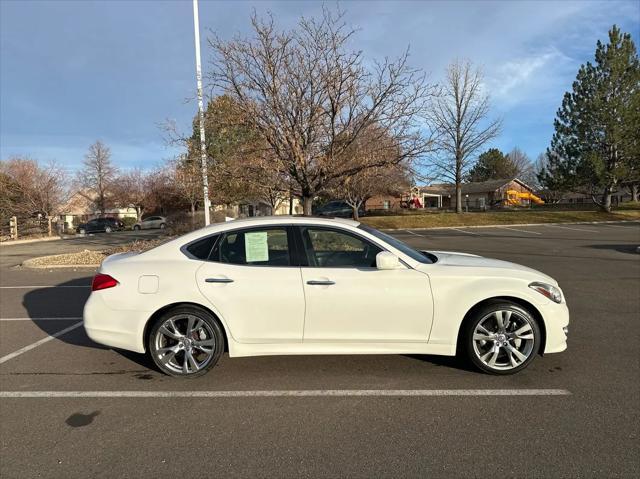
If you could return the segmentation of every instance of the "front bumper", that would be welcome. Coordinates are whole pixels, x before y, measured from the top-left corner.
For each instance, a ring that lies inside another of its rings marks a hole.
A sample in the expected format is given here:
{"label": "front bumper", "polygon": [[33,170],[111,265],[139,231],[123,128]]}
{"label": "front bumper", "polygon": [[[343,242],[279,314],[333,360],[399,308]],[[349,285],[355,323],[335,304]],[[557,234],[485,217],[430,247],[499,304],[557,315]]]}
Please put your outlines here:
{"label": "front bumper", "polygon": [[144,336],[144,329],[151,313],[145,311],[115,310],[109,307],[103,298],[100,291],[91,293],[84,307],[83,313],[84,327],[89,338],[100,344],[141,353],[145,353]]}
{"label": "front bumper", "polygon": [[546,337],[546,341],[544,353],[547,354],[561,352],[567,349],[567,343],[569,320],[569,311],[566,303],[557,304],[550,301],[543,309],[542,313],[545,321]]}

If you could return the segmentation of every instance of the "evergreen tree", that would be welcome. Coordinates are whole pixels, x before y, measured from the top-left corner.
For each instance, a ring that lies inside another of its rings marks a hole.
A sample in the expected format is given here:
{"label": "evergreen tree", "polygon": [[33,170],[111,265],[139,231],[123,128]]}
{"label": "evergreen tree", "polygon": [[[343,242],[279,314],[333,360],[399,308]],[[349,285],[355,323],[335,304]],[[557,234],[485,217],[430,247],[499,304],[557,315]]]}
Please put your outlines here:
{"label": "evergreen tree", "polygon": [[495,179],[500,179],[513,178],[517,172],[514,164],[510,161],[509,157],[496,148],[492,148],[479,155],[477,163],[470,169],[467,180],[473,182],[480,182]]}
{"label": "evergreen tree", "polygon": [[548,188],[591,194],[596,204],[606,211],[611,210],[611,195],[621,183],[629,181],[633,172],[637,171],[638,155],[632,150],[637,149],[638,99],[640,84],[640,73],[639,62],[635,46],[629,34],[624,34],[614,25],[609,32],[609,43],[605,45],[598,40],[595,56],[595,63],[588,62],[580,67],[571,92],[565,93],[562,105],[559,109],[554,124],[555,131],[547,155],[548,163],[538,176],[542,185]]}

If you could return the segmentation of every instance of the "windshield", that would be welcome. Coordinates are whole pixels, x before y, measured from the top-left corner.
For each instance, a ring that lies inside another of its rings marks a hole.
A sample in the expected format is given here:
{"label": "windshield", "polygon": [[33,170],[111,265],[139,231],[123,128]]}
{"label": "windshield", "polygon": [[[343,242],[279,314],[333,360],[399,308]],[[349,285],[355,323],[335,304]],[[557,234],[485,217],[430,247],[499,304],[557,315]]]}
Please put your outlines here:
{"label": "windshield", "polygon": [[414,249],[405,243],[393,237],[378,230],[362,224],[357,227],[363,230],[382,240],[408,256],[421,263],[430,264],[434,263],[431,257],[426,254]]}

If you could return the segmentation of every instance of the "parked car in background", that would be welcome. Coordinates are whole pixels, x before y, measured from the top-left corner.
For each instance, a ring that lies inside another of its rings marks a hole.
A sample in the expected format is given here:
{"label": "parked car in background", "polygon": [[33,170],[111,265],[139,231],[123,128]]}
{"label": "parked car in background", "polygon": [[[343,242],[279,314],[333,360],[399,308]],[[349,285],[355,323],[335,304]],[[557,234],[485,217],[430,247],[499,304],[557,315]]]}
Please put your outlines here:
{"label": "parked car in background", "polygon": [[150,229],[164,229],[166,226],[166,218],[161,216],[152,216],[145,218],[138,222],[133,225],[133,230]]}
{"label": "parked car in background", "polygon": [[[327,203],[319,207],[315,210],[314,214],[318,216],[351,218],[353,215],[353,210],[350,205],[343,201],[334,200]],[[361,205],[358,211],[358,216],[365,216],[365,211],[364,206]]]}
{"label": "parked car in background", "polygon": [[90,339],[107,346],[149,354],[159,369],[172,376],[198,376],[214,366],[227,346],[230,357],[309,354],[407,354],[466,355],[479,370],[495,374],[511,374],[526,368],[538,354],[559,353],[567,348],[569,312],[562,292],[554,278],[524,266],[465,253],[419,251],[384,233],[352,220],[278,216],[235,220],[202,228],[142,253],[122,253],[109,256],[102,262],[83,312],[84,326]]}
{"label": "parked car in background", "polygon": [[76,228],[76,232],[80,234],[103,232],[109,233],[113,231],[123,230],[125,224],[120,220],[116,218],[96,218],[80,224]]}

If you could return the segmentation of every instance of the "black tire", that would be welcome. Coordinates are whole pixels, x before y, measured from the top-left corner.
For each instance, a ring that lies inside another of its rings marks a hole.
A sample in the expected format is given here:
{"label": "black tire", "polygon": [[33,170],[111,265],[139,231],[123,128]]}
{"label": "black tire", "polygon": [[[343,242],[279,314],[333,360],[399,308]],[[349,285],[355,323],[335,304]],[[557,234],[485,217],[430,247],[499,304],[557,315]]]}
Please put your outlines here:
{"label": "black tire", "polygon": [[[515,303],[501,301],[488,304],[475,311],[465,322],[462,327],[461,347],[465,355],[475,367],[486,373],[497,375],[507,375],[514,374],[526,368],[533,360],[538,353],[542,339],[541,330],[535,317],[526,309]],[[478,338],[495,336],[495,339],[474,339],[474,334],[481,323],[487,325],[488,333],[477,330]],[[505,329],[500,328],[497,314],[500,314],[500,323],[505,323],[504,319],[508,317],[509,326]],[[496,335],[490,327],[491,323],[495,323]],[[518,335],[514,332],[523,329],[527,330]],[[490,364],[493,358],[494,367]]]}
{"label": "black tire", "polygon": [[166,224],[165,223],[161,223],[160,225],[160,229],[164,229],[166,228]]}
{"label": "black tire", "polygon": [[134,225],[133,228],[134,231],[138,231],[142,228],[138,225]]}
{"label": "black tire", "polygon": [[112,228],[108,226],[106,227],[105,228],[105,233],[110,233],[112,232]]}
{"label": "black tire", "polygon": [[80,235],[84,235],[86,234],[86,230],[82,228],[80,230],[79,228],[79,233]]}
{"label": "black tire", "polygon": [[[208,372],[219,360],[225,348],[225,336],[217,320],[206,310],[193,306],[180,306],[171,309],[161,315],[154,324],[147,339],[147,351],[158,368],[165,374],[176,377],[191,378],[198,377]],[[198,343],[212,347],[212,353],[206,353],[197,346]],[[190,318],[193,318],[194,328],[192,334],[186,336]],[[167,336],[163,331],[175,334],[177,330],[183,339],[178,339]],[[194,369],[192,362],[187,360],[187,349],[198,367]],[[183,372],[185,360],[187,364],[187,373]],[[199,325],[202,321],[202,327],[196,331],[195,327]],[[185,338],[189,340],[189,346],[184,345]],[[176,329],[172,328],[170,320],[176,325]],[[172,348],[170,352],[163,353],[163,350]],[[202,364],[198,359],[202,359]]]}

